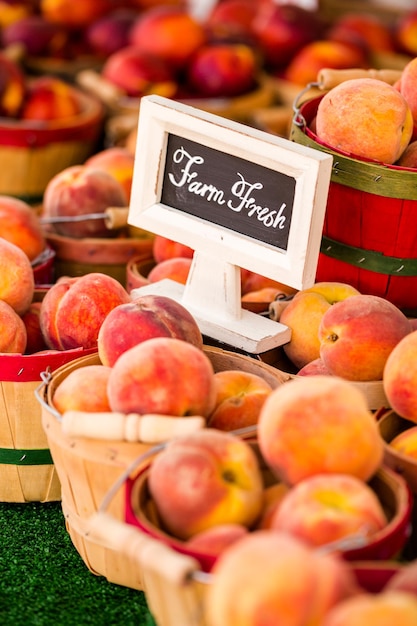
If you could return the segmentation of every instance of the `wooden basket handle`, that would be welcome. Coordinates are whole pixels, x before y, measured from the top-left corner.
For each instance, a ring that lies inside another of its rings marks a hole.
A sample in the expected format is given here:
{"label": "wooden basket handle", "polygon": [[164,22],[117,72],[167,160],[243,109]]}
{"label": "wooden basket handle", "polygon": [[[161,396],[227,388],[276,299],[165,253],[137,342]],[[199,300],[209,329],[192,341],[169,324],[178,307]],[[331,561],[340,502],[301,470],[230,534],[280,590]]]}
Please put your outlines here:
{"label": "wooden basket handle", "polygon": [[111,109],[118,109],[120,99],[126,96],[126,92],[120,89],[109,81],[101,76],[98,72],[88,69],[79,71],[76,77],[77,84],[96,97]]}
{"label": "wooden basket handle", "polygon": [[380,80],[392,85],[401,77],[402,71],[391,69],[363,69],[359,68],[343,69],[322,68],[318,73],[317,80],[319,88],[325,90],[331,89],[347,80],[361,78],[372,78]]}

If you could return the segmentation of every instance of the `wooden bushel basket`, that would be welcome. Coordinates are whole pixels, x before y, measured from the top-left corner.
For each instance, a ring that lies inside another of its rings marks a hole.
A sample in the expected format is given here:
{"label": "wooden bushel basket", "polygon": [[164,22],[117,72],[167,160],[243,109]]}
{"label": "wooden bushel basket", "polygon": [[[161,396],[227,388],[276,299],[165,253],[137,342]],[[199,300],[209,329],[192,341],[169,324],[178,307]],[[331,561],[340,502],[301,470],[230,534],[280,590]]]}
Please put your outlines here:
{"label": "wooden bushel basket", "polygon": [[[417,199],[417,170],[358,159],[351,155],[334,151],[329,146],[321,144],[310,127],[316,114],[322,95],[306,101],[295,111],[290,140],[333,155],[333,166],[326,210],[321,249],[316,276],[316,281],[339,281],[349,283],[363,293],[372,294],[386,298],[408,314],[413,315],[417,312],[417,232],[416,221]],[[396,74],[383,70],[374,72],[375,76],[384,80],[386,75],[391,79]]]}
{"label": "wooden bushel basket", "polygon": [[55,369],[87,352],[81,349],[29,355],[11,354],[0,354],[0,468],[1,472],[0,489],[0,502],[20,503],[36,501],[43,502],[61,500],[61,489],[41,421],[41,409],[35,397],[35,391],[41,380],[41,373],[48,368]]}
{"label": "wooden bushel basket", "polygon": [[[39,397],[42,408],[42,422],[56,470],[61,483],[62,507],[66,522],[67,530],[73,543],[87,567],[95,574],[104,576],[110,582],[141,590],[143,586],[141,571],[137,569],[137,564],[119,550],[115,550],[104,542],[99,542],[89,535],[87,523],[91,516],[98,511],[99,506],[112,486],[137,458],[148,453],[153,447],[153,443],[110,439],[106,440],[81,436],[68,436],[63,430],[60,417],[53,405],[53,396],[57,387],[71,371],[80,367],[100,363],[98,353],[84,357],[54,371]],[[278,370],[246,356],[212,347],[204,347],[205,354],[211,359],[214,370],[237,369],[254,372],[263,377],[275,388],[288,380],[288,376]],[[125,497],[122,489],[109,505],[109,512],[115,520],[123,521],[125,514]]]}

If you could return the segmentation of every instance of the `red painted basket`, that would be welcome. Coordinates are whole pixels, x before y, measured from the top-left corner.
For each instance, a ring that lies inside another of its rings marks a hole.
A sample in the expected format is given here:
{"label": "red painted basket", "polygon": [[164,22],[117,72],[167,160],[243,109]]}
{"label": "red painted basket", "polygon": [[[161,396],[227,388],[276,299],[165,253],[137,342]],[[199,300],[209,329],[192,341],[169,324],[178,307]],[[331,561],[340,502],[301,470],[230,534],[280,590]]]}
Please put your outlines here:
{"label": "red painted basket", "polygon": [[316,277],[316,281],[342,281],[355,286],[359,291],[385,297],[410,315],[415,315],[417,308],[417,170],[358,159],[351,155],[335,151],[320,142],[310,127],[315,117],[322,95],[303,102],[294,115],[290,140],[333,155],[333,165],[321,246]]}

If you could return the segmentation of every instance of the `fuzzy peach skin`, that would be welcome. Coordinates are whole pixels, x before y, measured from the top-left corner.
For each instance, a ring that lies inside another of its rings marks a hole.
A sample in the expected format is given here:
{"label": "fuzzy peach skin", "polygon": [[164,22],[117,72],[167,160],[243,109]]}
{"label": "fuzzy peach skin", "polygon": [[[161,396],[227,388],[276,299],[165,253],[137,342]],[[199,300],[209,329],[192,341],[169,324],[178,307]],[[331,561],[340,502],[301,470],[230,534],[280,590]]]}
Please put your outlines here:
{"label": "fuzzy peach skin", "polygon": [[214,409],[208,418],[207,426],[221,430],[228,431],[255,425],[257,424],[261,408],[273,388],[262,377],[252,373],[239,370],[223,370],[215,373],[216,403]]}
{"label": "fuzzy peach skin", "polygon": [[6,195],[0,195],[0,236],[21,248],[26,254],[31,262],[44,251],[46,247],[46,241],[42,227],[38,216],[35,210],[27,203],[17,198]]}
{"label": "fuzzy peach skin", "polygon": [[409,320],[399,308],[384,298],[366,294],[360,294],[335,304],[323,315],[318,332],[320,343],[320,356],[330,373],[354,381],[369,381],[382,380],[385,363],[393,348],[407,335],[411,332],[411,326]]}
{"label": "fuzzy peach skin", "polygon": [[320,357],[308,363],[300,369],[297,373],[297,375],[302,376],[316,375],[318,374],[331,375],[328,369],[325,365],[322,359]]}
{"label": "fuzzy peach skin", "polygon": [[413,129],[413,117],[410,107],[405,98],[395,87],[375,78],[359,78],[345,81],[327,92],[323,97],[318,106],[316,120],[316,132],[318,139],[336,150],[352,154],[359,158],[371,159],[388,164],[393,164],[398,160],[411,140]]}
{"label": "fuzzy peach skin", "polygon": [[165,296],[148,294],[135,296],[130,302],[119,305],[108,313],[101,326],[98,335],[98,354],[103,365],[113,366],[122,353],[133,346],[153,337],[173,337],[187,341],[199,348],[203,349],[203,338],[196,321],[186,308],[172,299]]}
{"label": "fuzzy peach skin", "polygon": [[249,532],[248,528],[242,524],[236,523],[219,524],[197,533],[187,540],[186,546],[193,551],[197,551],[200,553],[209,554],[217,557],[230,545],[244,536]]}
{"label": "fuzzy peach skin", "polygon": [[394,411],[404,418],[417,423],[417,365],[415,356],[417,349],[417,329],[413,331],[400,340],[391,352],[386,361],[383,373],[383,385],[385,394],[390,405]]}
{"label": "fuzzy peach skin", "polygon": [[86,219],[74,222],[53,222],[53,218],[72,218],[90,214],[102,214],[108,207],[123,207],[127,205],[127,198],[122,184],[107,172],[100,169],[94,169],[85,165],[74,165],[66,168],[54,176],[47,185],[44,193],[41,217],[47,220],[52,220],[51,229],[60,235],[78,238],[89,237],[107,237],[114,236],[117,231],[111,231],[106,227],[104,219]]}
{"label": "fuzzy peach skin", "polygon": [[413,426],[401,432],[390,441],[389,444],[395,451],[401,454],[411,457],[417,461],[417,426]]}
{"label": "fuzzy peach skin", "polygon": [[396,163],[397,166],[405,167],[408,168],[417,169],[417,140],[413,140],[415,141],[411,141],[401,156]]}
{"label": "fuzzy peach skin", "polygon": [[353,295],[358,295],[359,291],[351,285],[338,282],[318,282],[311,287],[297,292],[282,312],[279,321],[291,329],[291,341],[283,345],[283,349],[290,361],[299,369],[308,363],[320,357],[320,343],[318,335],[319,326],[324,313],[335,303],[343,300]]}
{"label": "fuzzy peach skin", "polygon": [[388,626],[392,626],[396,624],[403,626],[414,626],[417,622],[417,599],[415,595],[409,592],[383,590],[382,592],[376,594],[364,593],[345,600],[330,610],[323,620],[322,626],[365,626],[369,625]]}
{"label": "fuzzy peach skin", "polygon": [[355,535],[371,540],[374,534],[386,526],[387,520],[382,505],[374,491],[363,481],[351,475],[334,473],[332,474],[318,474],[305,479],[290,489],[272,517],[270,525],[272,529],[290,533],[312,546],[322,546]]}
{"label": "fuzzy peach skin", "polygon": [[26,328],[21,318],[9,304],[2,300],[0,300],[0,353],[24,353],[27,341],[27,337]]}
{"label": "fuzzy peach skin", "polygon": [[18,315],[24,314],[28,309],[33,299],[35,286],[33,270],[30,260],[24,251],[15,244],[1,237],[0,238],[0,300],[4,301],[12,307]]}
{"label": "fuzzy peach skin", "polygon": [[35,301],[31,303],[29,308],[21,317],[22,320],[26,328],[27,340],[25,351],[25,354],[32,354],[41,351],[46,350],[47,348],[40,326],[40,316],[41,302]]}
{"label": "fuzzy peach skin", "polygon": [[82,110],[80,99],[76,91],[65,81],[53,76],[41,76],[33,79],[27,88],[27,92],[21,109],[20,116],[22,120],[35,121],[68,120],[80,114]]}
{"label": "fuzzy peach skin", "polygon": [[56,388],[53,397],[53,406],[62,414],[70,410],[76,410],[88,412],[109,412],[110,410],[107,393],[107,386],[111,368],[103,365],[98,364],[96,365],[87,365],[71,371]]}
{"label": "fuzzy peach skin", "polygon": [[157,455],[150,466],[148,477],[148,486],[163,527],[176,538],[186,540],[203,531],[221,524],[232,523],[242,524],[248,528],[254,524],[261,512],[263,497],[263,489],[262,476],[258,459],[249,443],[232,434],[212,429],[203,429],[191,435],[171,440],[163,451]]}
{"label": "fuzzy peach skin", "polygon": [[382,462],[384,445],[373,414],[368,408],[365,395],[348,381],[334,376],[317,375],[300,377],[292,380],[276,388],[266,400],[261,410],[258,425],[258,440],[262,455],[277,477],[287,484],[294,485],[306,478],[320,473],[346,473],[366,481],[376,472]]}
{"label": "fuzzy peach skin", "polygon": [[84,165],[88,167],[102,169],[110,174],[122,184],[128,201],[130,200],[131,191],[133,176],[133,172],[135,157],[128,149],[122,146],[113,146],[102,150],[94,154],[85,161]]}
{"label": "fuzzy peach skin", "polygon": [[78,277],[62,277],[52,285],[43,298],[40,314],[40,326],[46,343],[49,348],[59,350],[66,350],[79,347],[88,348],[96,348],[100,327],[111,310],[117,306],[131,301],[129,294],[116,279],[100,272],[92,272]]}
{"label": "fuzzy peach skin", "polygon": [[148,279],[151,283],[166,279],[170,279],[185,285],[187,281],[192,262],[192,258],[178,257],[173,257],[157,263],[150,271],[148,275]]}
{"label": "fuzzy peach skin", "polygon": [[402,71],[399,86],[399,91],[407,102],[412,114],[414,124],[417,124],[417,98],[415,86],[417,79],[417,57],[414,57],[406,64]]}
{"label": "fuzzy peach skin", "polygon": [[215,399],[214,371],[210,360],[202,350],[188,342],[173,337],[156,337],[147,340],[125,351],[117,360],[112,369],[108,385],[108,393],[110,405],[113,411],[162,414],[176,416],[199,415],[207,418],[214,406]]}
{"label": "fuzzy peach skin", "polygon": [[283,293],[290,295],[296,294],[297,290],[284,284],[254,272],[241,268],[241,291],[243,296],[248,293],[266,288],[274,288]]}
{"label": "fuzzy peach skin", "polygon": [[280,481],[275,483],[264,488],[264,498],[262,514],[256,525],[256,529],[269,529],[271,524],[272,519],[280,505],[284,497],[291,488]]}
{"label": "fuzzy peach skin", "polygon": [[313,550],[295,537],[278,531],[258,530],[250,533],[225,550],[212,569],[212,582],[206,589],[205,613],[208,626],[263,626],[267,624],[291,626],[318,626],[328,611],[342,601],[357,593],[357,585],[352,572],[348,565],[335,555]]}
{"label": "fuzzy peach skin", "polygon": [[158,234],[153,238],[152,253],[156,263],[175,257],[181,257],[192,258],[194,254],[194,250],[190,247]]}

